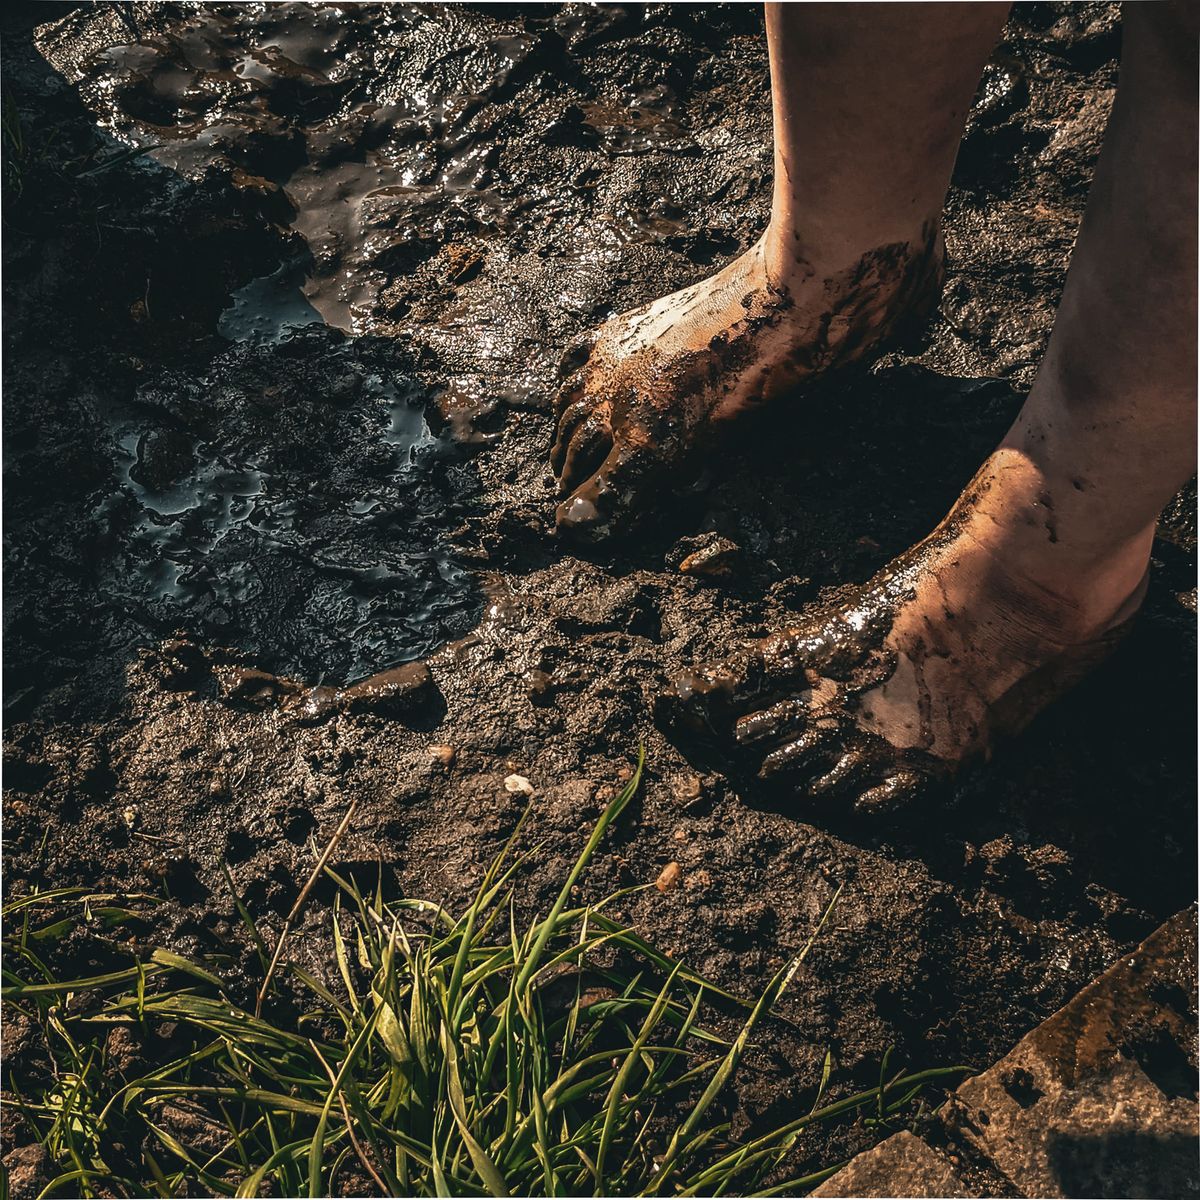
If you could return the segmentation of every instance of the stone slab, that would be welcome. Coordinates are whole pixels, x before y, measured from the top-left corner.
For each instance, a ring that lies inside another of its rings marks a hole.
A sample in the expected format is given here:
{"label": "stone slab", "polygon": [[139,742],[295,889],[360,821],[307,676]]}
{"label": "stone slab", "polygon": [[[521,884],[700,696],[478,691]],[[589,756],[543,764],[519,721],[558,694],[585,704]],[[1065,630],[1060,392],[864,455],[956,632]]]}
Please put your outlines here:
{"label": "stone slab", "polygon": [[838,1172],[818,1186],[810,1195],[820,1197],[954,1197],[977,1196],[977,1192],[970,1191],[946,1158],[910,1132],[903,1131],[890,1137],[872,1149],[857,1156]]}
{"label": "stone slab", "polygon": [[1194,909],[1173,918],[1026,1037],[993,1067],[963,1083],[941,1114],[947,1130],[992,1163],[1022,1195],[1032,1197],[1200,1197],[1200,1130],[1196,1093],[1196,926]]}
{"label": "stone slab", "polygon": [[[939,1113],[943,1137],[976,1164],[969,1177],[991,1178],[996,1193],[1035,1197],[1153,1197],[1165,1200],[1200,1200],[1200,1113],[1197,1102],[1197,911],[1192,907],[1176,915],[1022,1040],[990,1069],[964,1082]],[[979,1196],[944,1154],[909,1132],[901,1132],[860,1155],[810,1194],[823,1197],[922,1197]]]}

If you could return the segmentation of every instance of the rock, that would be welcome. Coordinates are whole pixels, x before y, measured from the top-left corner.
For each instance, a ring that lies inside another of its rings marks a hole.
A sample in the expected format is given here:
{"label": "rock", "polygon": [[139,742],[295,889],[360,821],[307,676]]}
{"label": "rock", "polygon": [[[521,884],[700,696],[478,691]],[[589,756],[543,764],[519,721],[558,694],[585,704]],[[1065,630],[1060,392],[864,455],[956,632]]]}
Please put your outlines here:
{"label": "rock", "polygon": [[504,781],[504,789],[511,794],[519,794],[529,797],[533,797],[534,789],[529,779],[522,775],[514,773],[507,776]]}
{"label": "rock", "polygon": [[4,1155],[3,1162],[8,1178],[9,1193],[14,1200],[30,1200],[39,1194],[50,1181],[53,1171],[53,1165],[46,1149],[41,1144],[35,1143],[14,1149]]}
{"label": "rock", "polygon": [[475,247],[459,242],[452,242],[445,246],[446,276],[448,281],[455,284],[462,284],[468,282],[478,274],[483,264],[483,255]]}
{"label": "rock", "polygon": [[1196,1156],[1197,1137],[1195,1019],[1195,917],[1186,911],[1165,925],[1030,1034],[992,1068],[965,1082],[953,1096],[945,1117],[953,1132],[989,1159],[1026,1196],[1200,1196]]}
{"label": "rock", "polygon": [[675,547],[676,552],[687,543],[694,545],[678,562],[678,569],[681,573],[701,578],[722,579],[731,576],[740,564],[742,552],[740,547],[729,539],[715,534],[706,534],[697,538],[683,539]]}
{"label": "rock", "polygon": [[902,1131],[856,1157],[842,1169],[819,1185],[810,1195],[820,1197],[955,1197],[978,1196],[978,1192],[970,1191],[946,1158],[908,1131]]}
{"label": "rock", "polygon": [[936,1142],[964,1149],[971,1173],[966,1184],[941,1152],[905,1131],[857,1157],[810,1194],[816,1196],[946,1196],[1013,1195],[1048,1197],[1199,1196],[1197,1156],[1196,914],[1191,907],[1170,920],[1023,1039],[992,1068],[964,1082],[940,1111]]}
{"label": "rock", "polygon": [[1134,1061],[1121,1059],[1080,1085],[1068,1087],[1053,1077],[1053,1064],[1035,1059],[1020,1048],[987,1073],[971,1081],[955,1096],[954,1118],[965,1139],[978,1146],[1024,1195],[1051,1197],[1196,1196],[1196,1112],[1194,1099],[1166,1096]]}
{"label": "rock", "polygon": [[701,779],[693,774],[687,774],[678,777],[672,784],[672,795],[676,802],[684,806],[692,804],[699,800],[703,794],[703,785]]}
{"label": "rock", "polygon": [[665,894],[672,891],[677,887],[681,877],[681,868],[678,862],[672,861],[665,866],[655,882],[656,889]]}
{"label": "rock", "polygon": [[431,759],[434,763],[444,768],[449,768],[454,764],[457,754],[455,747],[447,744],[433,744],[427,748]]}

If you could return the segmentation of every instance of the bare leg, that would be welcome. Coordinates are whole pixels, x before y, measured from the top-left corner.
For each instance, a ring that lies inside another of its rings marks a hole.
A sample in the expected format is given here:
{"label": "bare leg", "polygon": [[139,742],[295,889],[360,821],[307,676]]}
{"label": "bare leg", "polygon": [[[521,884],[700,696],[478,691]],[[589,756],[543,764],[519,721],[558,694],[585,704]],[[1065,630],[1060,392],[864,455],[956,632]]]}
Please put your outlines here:
{"label": "bare leg", "polygon": [[645,494],[660,494],[696,449],[703,449],[721,424],[827,370],[879,354],[900,323],[936,303],[941,268],[940,216],[968,107],[1007,4],[767,4],[767,27],[772,73],[775,152],[773,207],[769,230],[751,250],[708,280],[608,322],[598,333],[587,364],[565,386],[558,402],[559,424],[552,462],[560,481],[559,527],[597,537],[632,518]]}
{"label": "bare leg", "polygon": [[774,184],[771,221],[764,248],[770,282],[791,288],[817,274],[824,280],[858,264],[865,253],[878,247],[906,247],[923,254],[938,228],[967,113],[983,67],[1007,16],[1008,4],[851,3],[766,4],[766,24],[771,66],[774,144]]}
{"label": "bare leg", "polygon": [[1197,133],[1196,10],[1158,2],[1126,6],[1124,55],[1119,93],[1050,345],[1033,389],[1014,426],[937,530],[864,587],[857,602],[800,629],[769,638],[740,660],[679,680],[679,694],[702,719],[725,726],[763,762],[763,771],[791,770],[820,790],[841,790],[861,807],[896,802],[915,791],[924,775],[948,772],[965,759],[987,753],[995,736],[1018,728],[1103,654],[1141,601],[1156,518],[1163,505],[1193,472],[1195,459]]}

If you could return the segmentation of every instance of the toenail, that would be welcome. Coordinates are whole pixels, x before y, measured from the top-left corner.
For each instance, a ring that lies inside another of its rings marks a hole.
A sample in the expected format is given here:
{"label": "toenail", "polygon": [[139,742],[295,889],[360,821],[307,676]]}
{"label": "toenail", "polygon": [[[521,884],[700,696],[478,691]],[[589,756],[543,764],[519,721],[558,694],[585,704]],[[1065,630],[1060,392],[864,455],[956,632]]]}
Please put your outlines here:
{"label": "toenail", "polygon": [[589,524],[595,522],[599,515],[595,505],[584,497],[576,496],[561,507],[559,518],[559,524],[570,526]]}

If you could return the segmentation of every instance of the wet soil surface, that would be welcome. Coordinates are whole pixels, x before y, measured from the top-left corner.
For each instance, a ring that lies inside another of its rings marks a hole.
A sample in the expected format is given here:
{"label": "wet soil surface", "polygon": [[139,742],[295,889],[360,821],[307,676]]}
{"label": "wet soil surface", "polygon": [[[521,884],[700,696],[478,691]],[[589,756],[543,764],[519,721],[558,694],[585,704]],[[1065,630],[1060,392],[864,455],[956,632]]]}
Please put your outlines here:
{"label": "wet soil surface", "polygon": [[[646,786],[585,881],[592,897],[680,866],[679,887],[639,893],[624,914],[691,965],[748,994],[806,939],[839,883],[843,897],[732,1103],[744,1123],[778,1114],[811,1096],[827,1046],[841,1087],[874,1083],[886,1047],[909,1066],[990,1062],[1194,894],[1194,492],[1179,496],[1163,519],[1144,616],[1117,655],[993,762],[933,807],[890,825],[863,823],[689,759],[653,726],[648,699],[666,675],[764,632],[869,576],[938,521],[1017,410],[1045,344],[1116,81],[1120,34],[1114,6],[1018,4],[974,105],[948,208],[948,286],[920,353],[890,356],[858,380],[796,402],[726,447],[704,493],[688,494],[634,541],[585,555],[554,538],[550,411],[563,347],[606,316],[702,278],[753,243],[767,219],[770,158],[768,75],[760,13],[753,7],[138,5],[65,9],[10,5],[5,28],[5,864],[8,893],[73,884],[163,893],[154,937],[192,955],[238,944],[222,860],[266,928],[275,929],[351,799],[359,808],[334,864],[373,875],[379,860],[395,889],[453,901],[469,891],[521,812],[502,780],[519,771],[536,789],[530,836],[548,844],[524,901],[545,903],[642,740],[649,754]],[[877,1136],[859,1127],[808,1147],[825,1162]]]}

